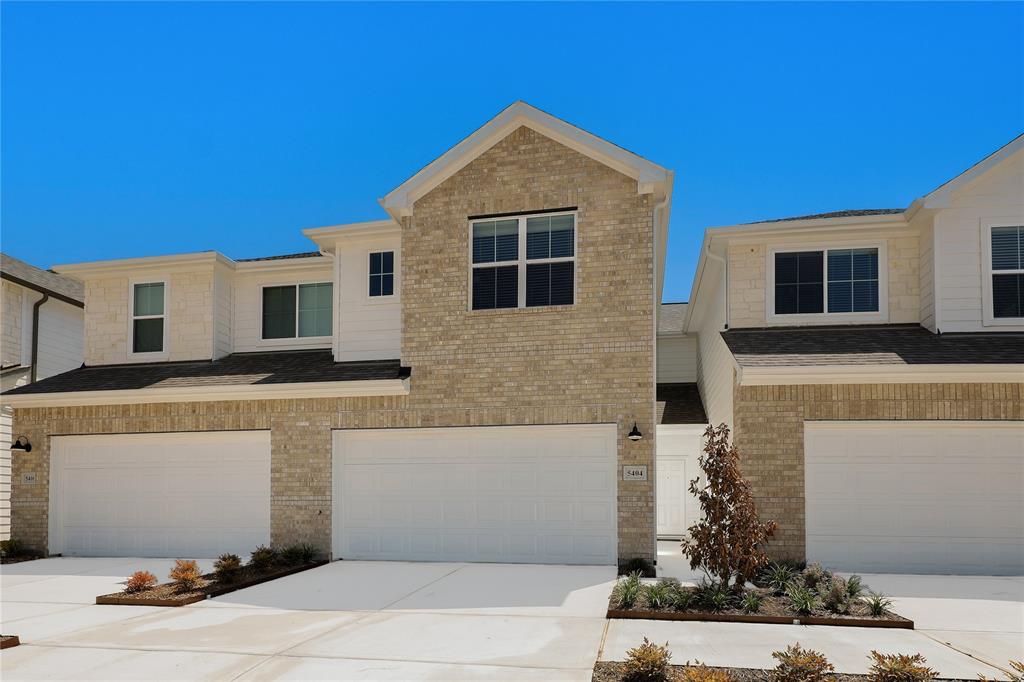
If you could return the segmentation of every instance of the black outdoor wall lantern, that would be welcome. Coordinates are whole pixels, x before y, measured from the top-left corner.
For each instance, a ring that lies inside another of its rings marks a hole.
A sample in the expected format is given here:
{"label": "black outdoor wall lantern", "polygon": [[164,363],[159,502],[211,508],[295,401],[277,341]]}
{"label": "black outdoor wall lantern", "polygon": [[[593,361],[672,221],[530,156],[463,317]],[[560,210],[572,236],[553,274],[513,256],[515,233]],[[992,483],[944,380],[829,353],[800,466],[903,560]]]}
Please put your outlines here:
{"label": "black outdoor wall lantern", "polygon": [[642,433],[639,430],[636,422],[635,421],[632,430],[627,434],[627,438],[632,441],[640,441],[643,437]]}
{"label": "black outdoor wall lantern", "polygon": [[10,447],[10,452],[23,452],[27,453],[32,451],[32,445],[26,436],[19,436],[12,444]]}

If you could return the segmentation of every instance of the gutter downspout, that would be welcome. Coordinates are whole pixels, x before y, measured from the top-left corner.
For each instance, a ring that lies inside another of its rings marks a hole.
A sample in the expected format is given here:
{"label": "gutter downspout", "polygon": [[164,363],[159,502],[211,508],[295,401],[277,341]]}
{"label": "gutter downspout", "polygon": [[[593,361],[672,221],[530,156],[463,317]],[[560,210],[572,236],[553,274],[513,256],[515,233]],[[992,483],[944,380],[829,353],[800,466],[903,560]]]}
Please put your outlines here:
{"label": "gutter downspout", "polygon": [[33,305],[32,318],[31,364],[30,369],[30,383],[35,383],[37,376],[38,354],[39,341],[38,339],[39,321],[39,311],[42,305],[49,300],[49,294],[44,293],[41,299]]}

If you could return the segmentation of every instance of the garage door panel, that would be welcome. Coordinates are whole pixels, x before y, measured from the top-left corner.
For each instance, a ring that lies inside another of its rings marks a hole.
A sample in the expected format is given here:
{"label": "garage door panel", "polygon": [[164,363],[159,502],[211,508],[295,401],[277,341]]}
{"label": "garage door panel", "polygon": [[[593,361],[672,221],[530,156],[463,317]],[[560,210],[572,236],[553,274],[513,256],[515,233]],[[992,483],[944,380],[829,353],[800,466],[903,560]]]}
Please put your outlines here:
{"label": "garage door panel", "polygon": [[269,543],[270,509],[270,441],[268,432],[219,432],[55,437],[51,508],[51,536],[55,550],[70,555],[97,556],[177,556],[212,557],[224,552],[246,553],[257,545]]}
{"label": "garage door panel", "polygon": [[805,437],[805,476],[807,557],[844,570],[888,572],[1011,574],[1024,573],[1024,448],[1024,424],[1009,422],[970,423],[950,422],[883,422],[875,423],[807,423]]}
{"label": "garage door panel", "polygon": [[576,563],[614,563],[616,556],[616,458],[614,425],[589,426],[507,427],[349,431],[335,432],[335,555],[347,558]]}

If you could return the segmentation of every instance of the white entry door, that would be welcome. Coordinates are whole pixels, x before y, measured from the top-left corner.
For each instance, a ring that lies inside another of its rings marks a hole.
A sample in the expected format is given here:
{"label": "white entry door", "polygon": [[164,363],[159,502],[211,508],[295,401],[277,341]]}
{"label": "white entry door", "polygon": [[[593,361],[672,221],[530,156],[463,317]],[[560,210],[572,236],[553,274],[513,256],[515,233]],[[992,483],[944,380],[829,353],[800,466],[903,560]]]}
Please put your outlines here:
{"label": "white entry door", "polygon": [[337,558],[362,559],[597,564],[615,564],[617,557],[617,475],[616,426],[612,424],[584,425],[516,426],[335,431],[334,449],[333,555]]}
{"label": "white entry door", "polygon": [[226,552],[244,555],[270,539],[270,431],[64,436],[52,438],[50,497],[50,552],[76,556],[213,557]]}
{"label": "white entry door", "polygon": [[659,537],[672,538],[681,538],[686,536],[689,527],[699,519],[700,509],[696,497],[689,492],[690,481],[701,477],[698,459],[702,447],[705,425],[660,425],[657,431],[657,485],[656,489],[657,507],[657,533]]}
{"label": "white entry door", "polygon": [[934,422],[806,422],[805,428],[806,558],[843,571],[960,574],[1024,574],[1024,422]]}

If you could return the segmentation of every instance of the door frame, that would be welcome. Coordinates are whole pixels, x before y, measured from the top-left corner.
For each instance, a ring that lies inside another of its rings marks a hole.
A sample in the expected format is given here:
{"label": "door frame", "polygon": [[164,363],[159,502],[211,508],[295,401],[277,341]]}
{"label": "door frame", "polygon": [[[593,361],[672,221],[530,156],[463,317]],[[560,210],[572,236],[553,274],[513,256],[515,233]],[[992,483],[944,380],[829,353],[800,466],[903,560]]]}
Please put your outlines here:
{"label": "door frame", "polygon": [[[687,460],[690,456],[673,452],[667,452],[663,450],[660,440],[662,435],[702,436],[709,426],[705,424],[676,424],[658,425],[655,430],[659,441],[656,447],[654,474],[655,504],[655,528],[656,538],[674,540],[681,539],[683,535],[668,534],[664,535],[657,533],[657,507],[659,491],[658,486],[658,462],[666,460]],[[694,464],[698,463],[699,449],[693,459]]]}

